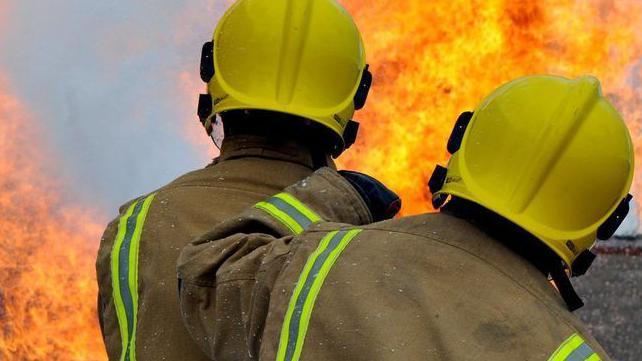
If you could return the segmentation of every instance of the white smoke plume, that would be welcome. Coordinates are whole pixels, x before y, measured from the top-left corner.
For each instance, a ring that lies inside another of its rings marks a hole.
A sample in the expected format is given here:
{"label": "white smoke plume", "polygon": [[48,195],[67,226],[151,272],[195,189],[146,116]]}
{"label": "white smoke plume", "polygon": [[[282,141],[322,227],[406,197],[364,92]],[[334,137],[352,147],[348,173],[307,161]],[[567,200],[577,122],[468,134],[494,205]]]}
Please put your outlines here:
{"label": "white smoke plume", "polygon": [[[198,74],[201,44],[208,40],[217,21],[232,0],[163,1],[141,0],[130,1],[32,0],[8,0],[0,9],[8,13],[8,23],[0,24],[0,76],[8,77],[12,89],[41,123],[44,132],[28,146],[47,147],[58,152],[50,158],[61,160],[42,171],[54,171],[67,182],[67,198],[81,204],[93,204],[105,213],[113,213],[116,207],[126,200],[152,190],[186,171],[204,166],[215,152],[196,119],[194,106],[200,81]],[[636,208],[617,234],[630,236],[638,233],[639,223]],[[638,88],[641,61],[632,68],[630,81]]]}
{"label": "white smoke plume", "polygon": [[[50,158],[62,161],[51,166],[56,175],[65,179],[71,192],[66,197],[85,204],[91,202],[111,213],[122,202],[164,184],[185,171],[203,166],[214,153],[196,119],[193,101],[197,96],[186,84],[199,86],[198,69],[201,45],[211,37],[212,30],[229,1],[159,1],[143,0],[134,1],[28,0],[8,0],[9,24],[4,24],[3,29],[11,29],[0,36],[0,68],[13,90],[42,124],[43,134],[27,146],[46,146],[59,152]],[[186,138],[202,136],[202,146],[196,146]]]}

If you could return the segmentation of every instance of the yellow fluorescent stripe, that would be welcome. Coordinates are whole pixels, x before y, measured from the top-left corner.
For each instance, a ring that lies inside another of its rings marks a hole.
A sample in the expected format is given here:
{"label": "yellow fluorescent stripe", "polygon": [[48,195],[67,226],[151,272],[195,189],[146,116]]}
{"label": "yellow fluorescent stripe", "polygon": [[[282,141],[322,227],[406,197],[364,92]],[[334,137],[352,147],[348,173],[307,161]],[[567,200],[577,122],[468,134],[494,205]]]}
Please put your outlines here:
{"label": "yellow fluorescent stripe", "polygon": [[[339,257],[355,236],[363,230],[357,229],[348,231],[335,231],[328,234],[322,239],[318,247],[309,257],[300,276],[290,301],[286,314],[282,328],[277,356],[277,361],[298,361],[301,354],[315,302],[326,278]],[[296,335],[290,334],[293,320],[293,315],[302,292],[308,282],[312,282],[308,293],[303,302]],[[294,352],[288,355],[288,347],[294,342]],[[343,234],[337,245],[335,238],[340,232],[346,234]],[[312,270],[315,269],[315,264],[317,270],[315,275],[311,275]],[[318,262],[322,262],[321,267],[318,267]],[[291,336],[295,336],[295,340],[290,339]]]}
{"label": "yellow fluorescent stripe", "polygon": [[562,343],[549,359],[548,361],[563,361],[578,347],[584,342],[582,338],[576,333],[572,335],[566,340]]}
{"label": "yellow fluorescent stripe", "polygon": [[136,221],[136,227],[131,242],[129,258],[130,263],[128,280],[132,296],[133,306],[133,334],[130,343],[130,361],[136,361],[136,352],[135,350],[136,340],[138,300],[138,271],[139,249],[142,232],[149,209],[156,194],[154,193],[149,196],[145,199],[141,210]]}
{"label": "yellow fluorescent stripe", "polygon": [[333,231],[325,236],[321,241],[319,246],[317,248],[309,257],[299,278],[293,294],[290,301],[282,327],[279,347],[277,355],[277,361],[284,361],[285,359],[287,346],[289,338],[289,327],[297,300],[302,290],[310,271],[319,255],[327,246],[330,241],[339,231]]}
{"label": "yellow fluorescent stripe", "polygon": [[299,234],[303,232],[303,228],[293,219],[286,213],[282,211],[273,205],[269,203],[265,202],[258,202],[254,207],[262,210],[274,217],[278,220],[285,226],[294,234]]}
{"label": "yellow fluorescent stripe", "polygon": [[308,207],[297,199],[291,195],[287,193],[279,193],[275,197],[280,199],[289,204],[298,210],[314,223],[320,221],[321,217],[315,212]]}
{"label": "yellow fluorescent stripe", "polygon": [[586,361],[601,361],[601,359],[597,353],[595,353],[593,354],[586,359]]}
{"label": "yellow fluorescent stripe", "polygon": [[[119,222],[117,235],[113,247],[111,255],[111,275],[112,281],[113,299],[116,310],[120,330],[122,346],[122,350],[125,350],[127,346],[128,334],[127,319],[126,313],[122,299],[119,282],[119,258],[120,248],[124,240],[126,229],[127,220],[133,213],[138,201],[134,201],[130,206],[125,214],[120,218]],[[123,351],[121,358],[125,357]]]}
{"label": "yellow fluorescent stripe", "polygon": [[355,236],[361,232],[361,229],[355,229],[348,232],[342,239],[339,246],[333,251],[323,265],[313,284],[310,294],[306,300],[301,318],[301,323],[299,330],[298,340],[294,356],[292,361],[298,361],[300,357],[303,347],[309,324],[316,299],[323,285],[323,284],[331,269],[339,257]]}

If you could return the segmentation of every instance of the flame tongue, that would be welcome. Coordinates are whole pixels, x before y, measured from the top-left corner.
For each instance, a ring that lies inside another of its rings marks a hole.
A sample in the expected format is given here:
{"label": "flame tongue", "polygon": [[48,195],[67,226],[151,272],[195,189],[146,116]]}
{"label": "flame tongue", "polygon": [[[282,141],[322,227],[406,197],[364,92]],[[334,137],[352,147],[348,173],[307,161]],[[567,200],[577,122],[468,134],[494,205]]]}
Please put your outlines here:
{"label": "flame tongue", "polygon": [[101,228],[84,210],[64,207],[59,198],[56,180],[47,177],[41,168],[45,163],[35,136],[38,131],[36,124],[15,98],[8,94],[4,83],[0,80],[0,235],[0,345],[0,360],[105,360],[104,352],[95,314],[94,302],[96,291],[93,266],[96,248],[90,241],[99,239]]}
{"label": "flame tongue", "polygon": [[[364,123],[358,143],[341,158],[341,165],[366,171],[379,178],[398,192],[404,200],[403,214],[414,214],[431,210],[426,185],[435,163],[443,163],[447,159],[446,140],[458,115],[475,107],[482,97],[501,84],[518,77],[530,74],[549,73],[572,77],[590,73],[601,79],[605,90],[624,115],[634,133],[635,144],[642,144],[638,130],[642,116],[636,106],[642,99],[642,59],[642,3],[636,0],[619,1],[599,0],[462,1],[384,0],[380,1],[346,0],[344,4],[354,16],[363,33],[375,81],[372,95],[364,111],[357,113],[356,118]],[[637,177],[635,189],[639,190],[641,180]]]}

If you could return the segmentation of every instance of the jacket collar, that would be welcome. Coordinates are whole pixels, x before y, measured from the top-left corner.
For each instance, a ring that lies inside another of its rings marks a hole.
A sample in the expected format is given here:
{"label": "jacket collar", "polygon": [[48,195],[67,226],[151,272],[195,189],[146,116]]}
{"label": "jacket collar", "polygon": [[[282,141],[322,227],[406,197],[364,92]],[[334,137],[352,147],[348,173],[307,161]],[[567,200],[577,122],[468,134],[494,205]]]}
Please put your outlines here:
{"label": "jacket collar", "polygon": [[[558,292],[548,283],[547,276],[524,255],[521,255],[506,244],[506,240],[503,241],[493,237],[480,228],[469,221],[447,213],[428,214],[425,220],[432,219],[430,225],[436,232],[432,232],[443,242],[472,254],[488,263],[515,282],[528,289],[533,293],[549,299],[563,307],[566,307]],[[514,239],[513,242],[519,242],[519,239]]]}
{"label": "jacket collar", "polygon": [[[314,168],[314,163],[312,153],[309,148],[295,142],[277,142],[271,141],[264,137],[249,135],[237,135],[226,137],[222,145],[220,155],[213,163],[214,164],[234,159],[248,157],[258,157],[296,163],[312,169]],[[334,162],[329,155],[327,162],[329,168],[336,169]]]}

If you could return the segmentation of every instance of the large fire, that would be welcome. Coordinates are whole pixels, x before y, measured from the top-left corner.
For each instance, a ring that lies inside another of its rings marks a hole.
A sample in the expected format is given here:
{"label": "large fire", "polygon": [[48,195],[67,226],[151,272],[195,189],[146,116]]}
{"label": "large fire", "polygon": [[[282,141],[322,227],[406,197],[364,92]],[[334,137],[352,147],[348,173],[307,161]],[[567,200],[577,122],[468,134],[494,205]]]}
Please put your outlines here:
{"label": "large fire", "polygon": [[[446,160],[445,141],[458,114],[475,106],[482,96],[501,83],[525,74],[550,73],[571,76],[594,74],[602,80],[605,91],[623,113],[631,128],[638,153],[642,148],[642,109],[642,6],[638,0],[533,0],[525,1],[491,0],[454,1],[450,0],[343,0],[344,4],[355,17],[364,35],[369,58],[376,80],[367,108],[356,116],[363,124],[360,140],[339,160],[342,166],[365,171],[385,181],[404,198],[404,215],[430,211],[426,183],[435,163]],[[38,146],[39,135],[38,123],[10,93],[6,83],[0,82],[0,260],[0,360],[105,360],[95,313],[95,285],[93,265],[97,243],[103,224],[83,209],[66,206],[59,197],[61,186],[47,171],[52,157]],[[192,100],[201,87],[196,69],[186,69],[180,76],[185,87],[185,113],[190,141],[195,138]],[[204,136],[198,141],[202,150],[211,145]],[[641,194],[641,177],[636,175],[636,193]]]}
{"label": "large fire", "polygon": [[[361,136],[356,145],[341,160],[342,165],[366,171],[380,178],[401,194],[404,200],[404,214],[414,214],[430,210],[426,183],[436,163],[446,160],[445,143],[455,119],[462,111],[473,109],[483,96],[502,83],[526,74],[549,73],[573,77],[585,74],[593,74],[602,80],[604,90],[616,103],[629,123],[639,153],[642,141],[638,126],[642,121],[642,3],[636,0],[619,1],[605,0],[539,0],[519,1],[501,0],[445,1],[345,0],[344,4],[354,16],[364,35],[369,61],[376,78],[372,95],[364,112],[356,116],[363,124]],[[640,190],[640,174],[636,178],[636,190]]]}
{"label": "large fire", "polygon": [[86,361],[106,359],[98,329],[95,311],[96,286],[94,274],[94,259],[102,227],[84,210],[65,206],[59,198],[60,190],[57,180],[45,175],[51,162],[37,140],[42,138],[38,124],[28,113],[16,98],[9,93],[5,83],[0,80],[0,360],[35,360]]}

